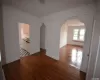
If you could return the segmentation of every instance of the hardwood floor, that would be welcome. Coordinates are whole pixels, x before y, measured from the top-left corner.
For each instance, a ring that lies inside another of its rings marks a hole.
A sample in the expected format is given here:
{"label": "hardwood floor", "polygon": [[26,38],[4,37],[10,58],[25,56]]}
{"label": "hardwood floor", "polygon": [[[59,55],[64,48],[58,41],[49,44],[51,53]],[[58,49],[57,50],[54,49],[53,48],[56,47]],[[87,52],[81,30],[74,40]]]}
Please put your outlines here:
{"label": "hardwood floor", "polygon": [[80,70],[81,65],[82,61],[83,49],[83,47],[81,46],[67,45],[63,47],[60,49],[59,57],[60,55],[60,61],[64,63],[64,64],[68,64]]}
{"label": "hardwood floor", "polygon": [[3,67],[5,74],[7,80],[85,80],[85,74],[74,67],[69,65],[69,64],[70,63],[66,64],[60,61],[57,61],[45,55],[46,54],[42,51],[43,52],[40,52],[35,55],[33,55],[21,58],[19,61],[16,61],[7,65],[3,66]]}

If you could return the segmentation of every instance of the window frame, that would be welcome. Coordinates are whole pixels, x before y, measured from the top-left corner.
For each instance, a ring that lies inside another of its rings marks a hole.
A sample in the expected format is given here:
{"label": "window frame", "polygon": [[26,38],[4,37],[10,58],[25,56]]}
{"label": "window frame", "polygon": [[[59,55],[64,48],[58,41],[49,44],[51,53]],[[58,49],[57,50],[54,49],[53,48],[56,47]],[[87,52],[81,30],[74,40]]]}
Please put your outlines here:
{"label": "window frame", "polygon": [[[84,42],[85,40],[85,35],[86,30],[84,28],[79,29],[76,28],[78,30],[78,34],[75,34],[75,29],[73,31],[73,41],[78,42]],[[80,31],[83,29],[84,30],[84,34],[82,35],[80,33]],[[83,36],[84,38],[84,40],[81,40],[80,37],[81,36]],[[75,35],[77,36],[77,40],[74,40]]]}

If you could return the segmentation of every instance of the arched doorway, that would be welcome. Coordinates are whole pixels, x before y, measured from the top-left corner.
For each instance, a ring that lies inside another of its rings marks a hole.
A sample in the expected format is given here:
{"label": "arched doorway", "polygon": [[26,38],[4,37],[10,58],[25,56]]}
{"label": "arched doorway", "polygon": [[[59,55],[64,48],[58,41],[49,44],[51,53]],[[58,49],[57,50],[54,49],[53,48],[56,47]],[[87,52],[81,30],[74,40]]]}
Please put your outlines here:
{"label": "arched doorway", "polygon": [[83,52],[84,50],[84,46],[85,36],[86,28],[84,23],[78,19],[70,19],[66,21],[62,26],[60,32],[60,47],[59,45],[60,50],[59,57],[60,61],[69,65],[73,66],[78,69],[80,69],[82,61]]}
{"label": "arched doorway", "polygon": [[40,28],[40,49],[42,52],[46,52],[46,27],[44,23],[43,23],[41,27]]}

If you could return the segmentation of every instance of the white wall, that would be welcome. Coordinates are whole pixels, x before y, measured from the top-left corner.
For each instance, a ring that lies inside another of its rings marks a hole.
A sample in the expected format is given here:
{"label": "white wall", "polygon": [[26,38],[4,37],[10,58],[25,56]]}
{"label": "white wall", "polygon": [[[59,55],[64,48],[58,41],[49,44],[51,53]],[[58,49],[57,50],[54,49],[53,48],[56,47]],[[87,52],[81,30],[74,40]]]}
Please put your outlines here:
{"label": "white wall", "polygon": [[2,5],[0,3],[0,46],[1,58],[2,64],[5,64],[6,59],[5,56],[5,48],[4,41],[4,37],[3,24],[3,17],[2,13],[3,15],[2,11],[3,13],[2,9]]}
{"label": "white wall", "polygon": [[4,40],[3,27],[3,20],[2,13],[2,9],[1,0],[0,2],[0,80],[5,80],[4,73],[3,74],[2,64],[6,63],[5,62],[5,51],[4,44]]}
{"label": "white wall", "polygon": [[[95,28],[95,33],[99,35],[95,35],[98,36],[97,38],[94,39],[97,39],[97,41],[99,36],[99,41],[98,48],[99,50],[97,51],[96,60],[97,58],[95,65],[94,76],[95,78],[99,78],[100,79],[100,2],[99,0],[98,7],[98,11],[96,17],[96,28],[95,26],[96,30]],[[95,48],[95,47],[94,46],[94,48]],[[95,58],[95,57],[94,56],[94,58]],[[92,62],[92,64],[93,64],[93,63]],[[90,66],[91,66],[91,65],[90,64]]]}
{"label": "white wall", "polygon": [[40,48],[45,49],[46,49],[45,45],[46,33],[46,27],[43,23],[42,26],[40,28]]}
{"label": "white wall", "polygon": [[68,35],[67,40],[68,38],[68,43],[66,44],[76,45],[83,46],[84,44],[84,42],[81,42],[73,41],[73,30],[76,29],[85,29],[85,26],[68,26]]}
{"label": "white wall", "polygon": [[60,32],[60,48],[66,45],[67,43],[67,27],[68,27],[66,23],[62,25]]}
{"label": "white wall", "polygon": [[87,71],[88,75],[87,73],[87,79],[85,80],[92,80],[90,79],[94,77],[95,78],[99,78],[100,80],[100,2],[99,0],[97,8],[97,12],[95,13],[94,20],[94,24],[93,35],[91,47],[91,51],[89,60],[88,73]]}
{"label": "white wall", "polygon": [[27,13],[23,12],[19,10],[9,6],[3,5],[3,19],[4,35],[5,46],[6,58],[6,63],[9,63],[16,60],[20,58],[19,56],[20,56],[19,41],[18,25],[18,23],[25,23],[30,25],[30,38],[31,44],[30,48],[31,50],[31,54],[35,53],[36,52],[40,51],[40,26],[41,24],[38,18]]}
{"label": "white wall", "polygon": [[2,69],[1,58],[1,54],[2,44],[2,40],[3,36],[2,38],[3,35],[2,31],[1,33],[3,25],[1,24],[3,24],[2,21],[2,7],[0,3],[0,80],[3,80]]}
{"label": "white wall", "polygon": [[29,38],[30,36],[30,25],[29,24],[21,23],[20,22],[21,32],[22,38]]}
{"label": "white wall", "polygon": [[75,18],[79,19],[81,22],[85,23],[87,32],[86,33],[84,49],[83,60],[81,70],[85,72],[86,72],[88,59],[87,55],[89,52],[89,48],[92,35],[91,36],[92,30],[92,26],[94,11],[94,6],[92,5],[86,5],[79,7],[70,9],[66,11],[62,11],[57,13],[52,14],[48,16],[42,17],[43,21],[46,26],[47,30],[46,41],[47,55],[53,58],[58,60],[59,58],[59,51],[60,35],[60,31],[62,24],[64,24],[67,20],[73,18],[71,19]]}

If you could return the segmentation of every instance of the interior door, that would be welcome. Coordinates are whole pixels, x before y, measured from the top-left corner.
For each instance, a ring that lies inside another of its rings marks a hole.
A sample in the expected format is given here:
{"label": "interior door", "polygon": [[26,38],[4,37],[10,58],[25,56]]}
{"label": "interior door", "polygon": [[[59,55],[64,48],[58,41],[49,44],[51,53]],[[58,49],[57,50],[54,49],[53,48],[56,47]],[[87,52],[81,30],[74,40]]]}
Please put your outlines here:
{"label": "interior door", "polygon": [[[95,23],[93,30],[93,34],[91,47],[89,59],[89,65],[88,63],[89,67],[88,65],[87,79],[85,80],[92,80],[92,78],[96,78],[100,78],[100,13],[97,13],[96,16],[96,20],[95,18],[94,25]],[[98,80],[99,79],[97,79],[97,80]]]}

